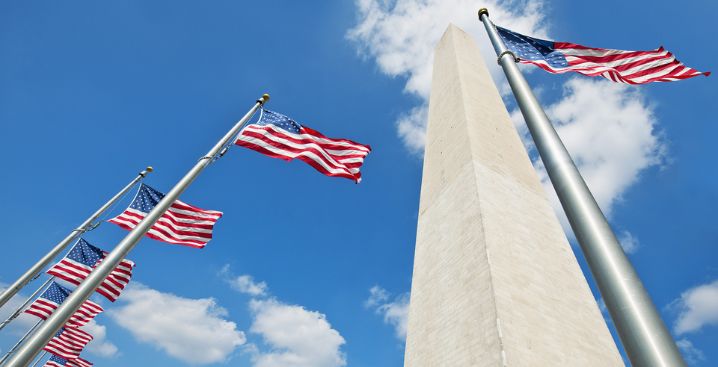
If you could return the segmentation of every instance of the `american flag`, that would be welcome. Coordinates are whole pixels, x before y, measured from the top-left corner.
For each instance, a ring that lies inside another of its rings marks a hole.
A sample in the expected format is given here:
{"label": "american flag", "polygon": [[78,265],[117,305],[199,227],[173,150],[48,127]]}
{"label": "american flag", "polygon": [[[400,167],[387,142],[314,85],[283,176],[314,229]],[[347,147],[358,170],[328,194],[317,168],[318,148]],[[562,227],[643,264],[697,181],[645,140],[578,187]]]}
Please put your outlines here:
{"label": "american flag", "polygon": [[649,51],[628,51],[588,47],[572,43],[550,41],[529,37],[498,26],[496,28],[508,49],[512,51],[521,63],[533,64],[551,73],[577,72],[589,76],[602,76],[612,81],[630,84],[643,84],[653,82],[665,82],[685,79],[700,75],[710,76],[710,72],[701,72],[686,66],[677,60],[672,53],[668,52],[662,47]]}
{"label": "american flag", "polygon": [[93,365],[94,364],[82,358],[78,357],[77,359],[72,360],[68,360],[65,365],[67,367],[92,367]]}
{"label": "american flag", "polygon": [[[145,236],[161,241],[174,244],[184,245],[197,248],[203,248],[212,237],[213,226],[223,213],[219,211],[201,209],[178,200],[176,200],[171,206],[150,229]],[[166,195],[142,183],[131,204],[123,213],[107,221],[128,230],[132,230],[160,201]]]}
{"label": "american flag", "polygon": [[[46,320],[71,292],[71,291],[53,281],[49,286],[24,312],[38,317],[44,320]],[[100,305],[90,300],[86,300],[80,307],[70,318],[65,325],[75,327],[83,326],[104,310]]]}
{"label": "american flag", "polygon": [[45,367],[65,367],[67,364],[68,360],[65,359],[61,357],[55,355],[51,355],[49,360],[42,366]]}
{"label": "american flag", "polygon": [[251,149],[271,157],[287,160],[296,158],[308,164],[327,176],[344,177],[359,182],[361,178],[360,168],[371,149],[368,145],[363,145],[350,140],[329,138],[314,130],[300,124],[286,116],[269,110],[262,110],[259,121],[245,127],[238,136],[235,144]]}
{"label": "american flag", "polygon": [[[46,273],[53,275],[70,283],[78,286],[102,260],[108,253],[90,244],[81,238],[75,245],[65,258],[50,268]],[[118,298],[121,292],[130,281],[132,274],[132,270],[135,265],[131,260],[123,259],[121,263],[115,268],[96,290],[96,291],[104,296],[109,300],[113,302]]]}
{"label": "american flag", "polygon": [[65,327],[60,329],[44,348],[44,350],[54,355],[70,360],[77,359],[84,348],[93,338],[90,334],[77,328]]}

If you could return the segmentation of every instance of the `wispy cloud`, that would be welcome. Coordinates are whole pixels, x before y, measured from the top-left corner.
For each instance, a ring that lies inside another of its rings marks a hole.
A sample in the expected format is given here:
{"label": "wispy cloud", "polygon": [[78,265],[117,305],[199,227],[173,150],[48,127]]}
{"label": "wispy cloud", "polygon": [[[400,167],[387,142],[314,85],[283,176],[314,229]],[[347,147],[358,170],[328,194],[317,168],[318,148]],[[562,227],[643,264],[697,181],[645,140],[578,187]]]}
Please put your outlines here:
{"label": "wispy cloud", "polygon": [[618,238],[621,245],[624,251],[628,254],[633,254],[639,249],[640,245],[638,238],[633,235],[629,232],[624,230],[620,233]]}
{"label": "wispy cloud", "polygon": [[302,306],[283,302],[270,294],[266,283],[262,281],[255,281],[251,275],[237,275],[232,272],[229,265],[225,265],[219,273],[220,277],[235,290],[252,297],[249,302],[249,308],[252,318],[250,336],[256,335],[261,339],[261,343],[248,343],[243,352],[249,355],[254,367],[341,367],[346,365],[346,359],[341,347],[345,344],[345,340],[337,330],[332,327],[326,316],[321,312],[309,310]]}
{"label": "wispy cloud", "polygon": [[[636,87],[606,81],[576,77],[569,80],[564,86],[563,98],[558,102],[547,107],[547,113],[555,125],[558,132],[581,172],[601,208],[609,215],[628,187],[637,181],[642,170],[660,164],[666,151],[665,143],[661,139],[656,127],[657,122],[652,107]],[[548,178],[544,173],[543,181],[548,184]],[[543,164],[537,163],[543,173]]]}
{"label": "wispy cloud", "polygon": [[[419,98],[421,104],[399,116],[397,122],[397,132],[409,150],[416,153],[423,152],[425,135],[427,103],[430,91],[434,48],[449,23],[453,23],[470,33],[477,39],[485,39],[483,26],[477,19],[478,8],[485,7],[490,9],[492,19],[501,24],[517,31],[540,36],[546,36],[546,29],[543,25],[543,1],[533,0],[502,2],[498,1],[448,0],[357,0],[355,2],[358,15],[358,24],[347,33],[348,38],[356,43],[361,55],[375,60],[381,71],[390,76],[406,78],[405,91]],[[482,54],[486,57],[491,70],[495,77],[500,75],[500,70],[495,65],[495,55],[488,42],[481,42]]]}
{"label": "wispy cloud", "polygon": [[[39,320],[37,317],[29,315],[30,314],[21,313],[18,317],[9,324],[4,330],[4,332],[8,332],[20,336],[22,335]],[[28,296],[22,292],[17,294],[6,303],[0,310],[0,322],[5,320],[10,316],[11,316],[16,309],[21,306],[24,301]],[[8,285],[0,282],[0,293],[4,292]],[[38,287],[40,284],[36,284]]]}
{"label": "wispy cloud", "polygon": [[88,353],[107,358],[108,357],[113,357],[118,355],[118,347],[113,343],[107,340],[107,329],[105,325],[98,324],[94,319],[82,328],[94,337],[92,341],[87,345],[86,349]]}
{"label": "wispy cloud", "polygon": [[[637,88],[602,80],[576,77],[571,79],[564,85],[562,98],[557,102],[546,107],[547,113],[603,212],[610,217],[616,205],[621,202],[625,192],[638,181],[642,172],[651,167],[663,165],[668,147],[657,126],[658,122],[654,115],[653,108]],[[573,237],[571,228],[541,160],[537,159],[534,163],[544,187],[565,231]],[[516,110],[511,112],[511,117],[528,149],[534,152],[535,148],[520,112]],[[638,238],[625,229],[618,234],[622,246],[627,253],[634,253],[640,248]]]}
{"label": "wispy cloud", "polygon": [[407,331],[410,296],[409,292],[393,297],[387,290],[377,285],[369,289],[369,298],[364,302],[365,307],[373,310],[378,314],[382,316],[385,323],[391,325],[394,329],[396,337],[403,342],[406,339]]}
{"label": "wispy cloud", "polygon": [[250,306],[254,319],[250,331],[261,336],[262,340],[269,348],[263,352],[259,347],[253,355],[254,367],[340,367],[346,365],[346,359],[340,348],[346,342],[338,331],[332,328],[325,315],[315,311],[308,310],[301,306],[286,304],[275,299],[255,300],[250,301]]}
{"label": "wispy cloud", "polygon": [[235,290],[248,295],[257,297],[258,296],[266,296],[268,288],[266,282],[255,282],[253,278],[249,275],[235,275],[231,273],[230,265],[226,264],[220,271],[220,275],[226,283],[227,283]]}
{"label": "wispy cloud", "polygon": [[677,346],[678,346],[687,362],[691,365],[694,365],[701,361],[705,360],[705,354],[699,349],[695,347],[691,341],[685,338],[683,338],[676,341]]}
{"label": "wispy cloud", "polygon": [[246,342],[245,334],[238,329],[235,323],[226,319],[228,313],[211,298],[191,299],[159,291],[138,283],[134,283],[124,291],[120,307],[108,311],[109,316],[119,325],[127,330],[140,341],[154,345],[176,359],[193,364],[207,364],[225,361],[234,350]]}
{"label": "wispy cloud", "polygon": [[[449,23],[455,24],[470,34],[476,40],[491,72],[501,91],[507,91],[506,81],[495,61],[495,53],[486,39],[484,27],[477,19],[476,12],[480,7],[488,7],[493,20],[497,23],[522,33],[548,38],[545,3],[539,0],[513,1],[508,2],[459,0],[356,0],[359,23],[348,32],[348,38],[356,43],[362,56],[374,59],[381,71],[389,76],[407,78],[404,91],[419,98],[420,104],[396,117],[397,133],[409,151],[418,154],[423,152],[427,119],[427,108],[430,91],[434,47]],[[641,172],[649,167],[661,164],[666,148],[657,131],[653,108],[637,88],[605,81],[580,77],[571,79],[565,84],[562,99],[545,108],[602,209],[609,215],[627,189],[637,181]],[[535,163],[565,229],[570,235],[570,228],[541,163]],[[533,146],[520,113],[515,110],[511,115],[529,149]],[[536,68],[525,68],[530,72]],[[628,250],[635,251],[637,246]]]}
{"label": "wispy cloud", "polygon": [[718,326],[718,280],[689,289],[682,293],[680,297],[671,304],[671,308],[678,310],[678,316],[674,326],[674,331],[680,335],[697,331],[708,326]]}

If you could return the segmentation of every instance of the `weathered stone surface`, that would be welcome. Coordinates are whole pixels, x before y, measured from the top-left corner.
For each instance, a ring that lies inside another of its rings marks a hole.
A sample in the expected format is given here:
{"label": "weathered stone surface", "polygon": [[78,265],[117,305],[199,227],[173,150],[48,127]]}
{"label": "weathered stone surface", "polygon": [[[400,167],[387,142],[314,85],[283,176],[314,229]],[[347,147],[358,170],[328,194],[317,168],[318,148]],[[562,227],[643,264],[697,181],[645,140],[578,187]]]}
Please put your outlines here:
{"label": "weathered stone surface", "polygon": [[425,155],[405,362],[406,367],[525,366],[622,366],[622,361],[570,246],[548,201],[530,161],[476,45],[468,34],[450,25],[436,49]]}

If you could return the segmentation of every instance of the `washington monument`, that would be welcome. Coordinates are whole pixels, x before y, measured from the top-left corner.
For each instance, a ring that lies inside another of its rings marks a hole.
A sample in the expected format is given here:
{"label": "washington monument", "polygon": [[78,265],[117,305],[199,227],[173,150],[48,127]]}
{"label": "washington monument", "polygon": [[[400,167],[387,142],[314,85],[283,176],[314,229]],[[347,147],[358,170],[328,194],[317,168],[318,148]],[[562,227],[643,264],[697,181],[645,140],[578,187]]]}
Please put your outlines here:
{"label": "washington monument", "polygon": [[406,367],[429,366],[622,366],[623,363],[581,269],[558,221],[477,47],[469,35],[451,24],[436,47],[423,172],[405,360]]}

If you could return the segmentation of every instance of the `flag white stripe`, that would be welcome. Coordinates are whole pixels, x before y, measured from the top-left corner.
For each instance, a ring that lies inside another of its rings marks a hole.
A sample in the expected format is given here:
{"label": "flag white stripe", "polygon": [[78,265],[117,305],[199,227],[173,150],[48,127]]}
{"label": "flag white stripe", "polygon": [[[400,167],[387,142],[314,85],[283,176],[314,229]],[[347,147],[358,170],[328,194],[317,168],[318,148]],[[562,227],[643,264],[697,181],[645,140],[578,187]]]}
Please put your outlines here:
{"label": "flag white stripe", "polygon": [[[184,223],[190,225],[194,224],[203,225],[215,225],[216,221],[207,220],[201,219],[201,220],[181,218],[174,215],[170,211],[166,211],[160,218],[167,217],[171,218],[176,221]],[[148,214],[139,210],[128,207],[125,212],[129,212],[137,215],[142,217],[140,219],[132,218],[132,220],[138,223]],[[125,219],[130,219],[129,216],[124,216]],[[123,216],[124,212],[118,216],[118,217]]]}
{"label": "flag white stripe", "polygon": [[246,136],[240,136],[238,139],[249,143],[257,145],[274,153],[279,154],[285,156],[289,158],[295,158],[301,156],[305,156],[311,159],[321,165],[324,169],[333,174],[340,173],[351,173],[348,169],[344,168],[336,168],[330,167],[324,160],[320,158],[315,154],[311,152],[301,151],[303,152],[292,152],[281,149],[274,146],[266,143],[262,140],[257,138]]}
{"label": "flag white stripe", "polygon": [[[273,125],[264,125],[264,127],[270,128],[276,132],[293,136],[297,139],[307,139],[315,141],[319,143],[335,145],[341,146],[345,146],[353,149],[363,151],[368,153],[369,149],[363,146],[355,144],[350,143],[346,141],[340,140],[330,140],[332,139],[318,137],[307,133],[300,134],[292,133],[288,131],[278,128]],[[258,132],[265,131],[257,125],[249,125],[244,129],[253,130]]]}
{"label": "flag white stripe", "polygon": [[[307,149],[312,148],[320,152],[322,159],[326,161],[327,164],[330,164],[338,168],[341,168],[342,164],[338,162],[334,157],[327,153],[325,149],[315,142],[301,144],[282,138],[279,136],[275,135],[268,131],[263,129],[259,129],[255,132],[262,134],[265,138],[276,142],[291,148],[304,151]],[[290,136],[299,139],[300,134],[296,134],[286,131],[281,130],[272,126],[266,126],[270,129],[282,134]],[[300,155],[304,152],[292,153],[295,154]],[[317,154],[313,152],[306,152],[309,153]],[[256,128],[251,130],[257,130]]]}
{"label": "flag white stripe", "polygon": [[580,64],[575,64],[575,66],[582,66],[582,64],[587,64],[600,65],[608,67],[614,67],[624,65],[638,61],[649,59],[662,56],[668,56],[668,51],[664,50],[661,52],[654,52],[626,58],[617,60],[602,62],[598,63],[595,61],[591,61],[582,59],[579,55],[567,56],[567,60],[572,60],[575,62],[580,62]]}
{"label": "flag white stripe", "polygon": [[166,242],[177,244],[183,244],[194,247],[204,247],[208,241],[207,241],[202,240],[198,242],[204,242],[202,243],[189,243],[170,237],[169,237],[162,233],[151,228],[148,232]]}
{"label": "flag white stripe", "polygon": [[179,204],[192,208],[193,212],[191,213],[203,213],[209,215],[215,216],[217,220],[218,219],[223,215],[223,212],[214,210],[211,210],[198,208],[194,206],[180,200],[175,200],[174,204]]}
{"label": "flag white stripe", "polygon": [[214,215],[200,213],[195,211],[191,211],[184,209],[175,207],[171,207],[167,210],[174,212],[194,217],[198,220],[207,220],[211,222],[214,222],[222,216],[222,214],[212,214]]}
{"label": "flag white stripe", "polygon": [[[164,239],[172,239],[173,241],[192,240],[204,242],[208,242],[211,238],[197,237],[199,236],[182,235],[175,233],[172,229],[165,225],[167,223],[158,221],[151,228],[148,232],[161,237]],[[133,228],[141,221],[136,218],[121,215],[112,219],[113,221],[124,224]],[[166,232],[171,233],[171,236],[161,233],[158,229]],[[190,229],[194,231],[196,229]]]}
{"label": "flag white stripe", "polygon": [[595,49],[573,48],[557,48],[557,50],[566,55],[585,56],[595,56],[599,57],[602,56],[619,55],[634,52],[634,51],[621,50],[607,49]]}
{"label": "flag white stripe", "polygon": [[670,64],[676,60],[675,57],[668,58],[657,60],[636,66],[630,69],[619,72],[625,77],[631,78],[631,75],[635,74],[639,72],[664,65]]}

